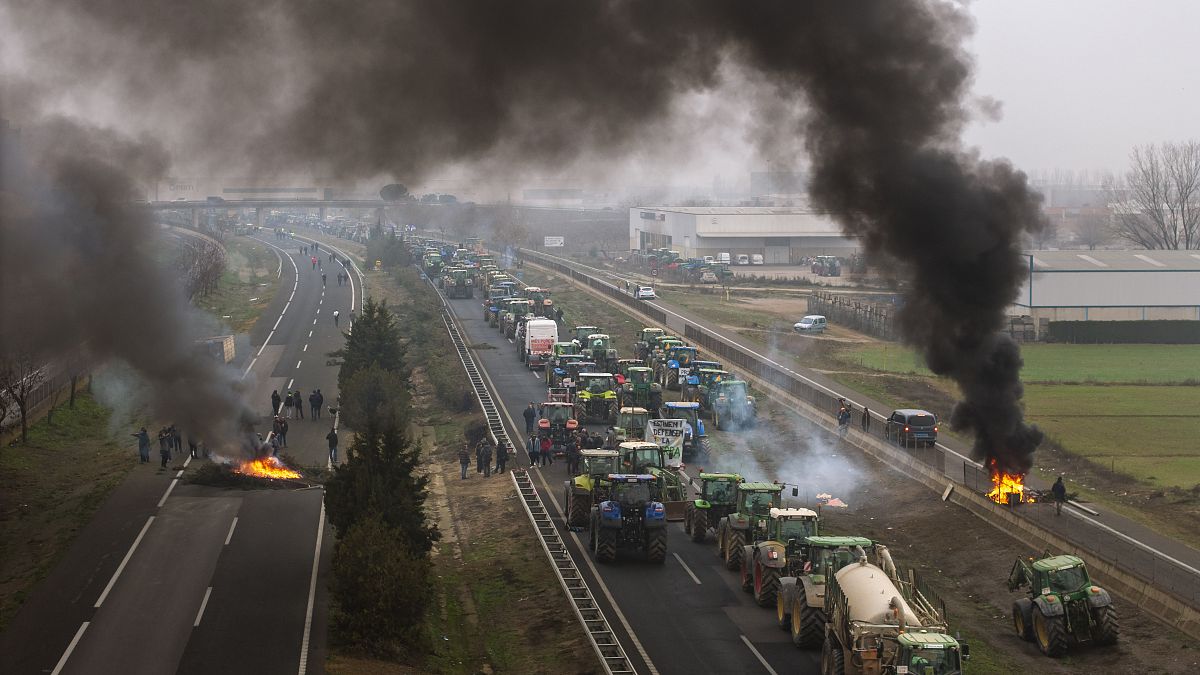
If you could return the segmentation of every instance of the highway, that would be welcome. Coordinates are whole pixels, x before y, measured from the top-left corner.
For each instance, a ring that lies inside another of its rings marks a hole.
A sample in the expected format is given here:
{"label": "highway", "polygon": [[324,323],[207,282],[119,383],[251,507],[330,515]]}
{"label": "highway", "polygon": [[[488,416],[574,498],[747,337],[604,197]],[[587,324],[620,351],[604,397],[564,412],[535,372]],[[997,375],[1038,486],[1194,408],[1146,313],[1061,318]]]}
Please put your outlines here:
{"label": "highway", "polygon": [[[35,590],[0,638],[0,672],[7,673],[305,673],[309,662],[319,671],[325,657],[324,578],[331,550],[320,488],[240,491],[189,484],[181,476],[204,460],[174,458],[170,471],[160,471],[156,462],[135,467]],[[361,303],[361,285],[338,286],[336,265],[322,252],[320,272],[300,252],[301,241],[260,239],[279,254],[279,290],[250,335],[255,349],[236,363],[265,436],[270,427],[270,392],[290,387],[308,393],[320,387],[329,405],[337,400],[337,369],[327,364],[327,353],[341,346],[346,322],[334,327],[332,310],[347,318],[353,303]],[[304,465],[327,465],[326,436],[332,420],[291,420],[286,452]],[[322,288],[321,271],[327,272],[328,283]]]}

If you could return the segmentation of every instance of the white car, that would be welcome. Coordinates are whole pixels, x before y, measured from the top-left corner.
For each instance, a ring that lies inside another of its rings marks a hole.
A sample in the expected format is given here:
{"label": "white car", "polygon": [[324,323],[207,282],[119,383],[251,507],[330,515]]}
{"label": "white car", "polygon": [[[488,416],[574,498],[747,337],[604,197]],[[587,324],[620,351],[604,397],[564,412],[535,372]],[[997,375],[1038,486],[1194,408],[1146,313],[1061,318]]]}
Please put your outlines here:
{"label": "white car", "polygon": [[635,295],[635,299],[656,299],[656,295],[654,289],[649,286],[638,286]]}
{"label": "white car", "polygon": [[793,329],[797,332],[823,332],[827,326],[827,322],[826,317],[819,315],[809,315],[804,317],[798,322],[793,325]]}
{"label": "white car", "polygon": [[745,254],[740,254],[737,256],[736,263],[738,265],[750,265],[750,259],[749,255]]}

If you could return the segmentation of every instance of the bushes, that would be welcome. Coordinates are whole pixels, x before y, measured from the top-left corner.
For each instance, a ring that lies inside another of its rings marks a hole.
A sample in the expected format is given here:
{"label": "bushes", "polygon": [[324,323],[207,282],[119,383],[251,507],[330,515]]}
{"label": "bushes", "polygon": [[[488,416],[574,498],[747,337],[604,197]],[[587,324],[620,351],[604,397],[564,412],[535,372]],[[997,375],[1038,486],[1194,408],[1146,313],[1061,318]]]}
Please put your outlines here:
{"label": "bushes", "polygon": [[1049,323],[1049,341],[1058,342],[1088,344],[1092,343],[1107,344],[1137,343],[1156,344],[1200,344],[1200,321],[1182,320],[1147,320],[1143,321],[1053,321]]}

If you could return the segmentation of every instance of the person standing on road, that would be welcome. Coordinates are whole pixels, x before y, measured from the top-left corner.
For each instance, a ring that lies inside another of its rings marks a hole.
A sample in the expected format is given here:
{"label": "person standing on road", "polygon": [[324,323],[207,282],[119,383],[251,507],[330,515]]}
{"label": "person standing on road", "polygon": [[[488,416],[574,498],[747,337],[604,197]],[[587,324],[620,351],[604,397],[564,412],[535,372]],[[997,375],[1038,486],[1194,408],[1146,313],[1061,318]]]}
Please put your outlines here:
{"label": "person standing on road", "polygon": [[281,414],[289,419],[292,417],[293,409],[293,394],[288,390],[282,401],[282,409]]}
{"label": "person standing on road", "polygon": [[326,286],[327,277],[326,273],[322,272],[321,276],[322,286],[324,289]]}
{"label": "person standing on road", "polygon": [[312,268],[314,271],[317,267],[317,260],[316,256],[312,256],[311,258]]}
{"label": "person standing on road", "polygon": [[317,402],[315,415],[319,420],[322,416],[323,406],[324,401],[324,397],[319,387],[316,391]]}
{"label": "person standing on road", "polygon": [[540,455],[540,442],[538,438],[530,436],[528,440],[529,465],[531,469],[538,466]]}
{"label": "person standing on road", "polygon": [[1067,499],[1065,486],[1063,482],[1063,476],[1060,475],[1051,488],[1055,504],[1056,515],[1061,515],[1063,506]]}
{"label": "person standing on road", "polygon": [[182,454],[183,446],[183,441],[181,433],[173,423],[170,428],[172,438],[173,450],[175,453]]}
{"label": "person standing on road", "polygon": [[537,414],[534,403],[530,401],[527,408],[523,411],[523,415],[526,425],[526,434],[532,434],[534,431]]}
{"label": "person standing on road", "polygon": [[549,437],[545,437],[541,438],[540,453],[541,466],[545,467],[545,466],[553,464],[553,443]]}
{"label": "person standing on road", "polygon": [[304,419],[303,412],[303,396],[301,391],[298,388],[294,393],[294,405],[296,409],[298,419]]}
{"label": "person standing on road", "polygon": [[556,308],[556,319],[559,323],[563,323],[563,311],[560,306],[559,308]]}
{"label": "person standing on road", "polygon": [[338,310],[334,310],[332,314],[334,322],[335,322],[335,327],[338,326],[339,319],[340,313]]}
{"label": "person standing on road", "polygon": [[871,422],[871,418],[869,408],[864,405],[861,417],[861,427],[864,432],[869,432]]}
{"label": "person standing on road", "polygon": [[476,471],[479,475],[483,473],[483,448],[486,441],[481,438],[477,443],[475,447],[476,467]]}
{"label": "person standing on road", "polygon": [[270,416],[273,417],[280,414],[280,408],[282,401],[282,399],[277,390],[273,390],[271,397],[271,412]]}
{"label": "person standing on road", "polygon": [[310,418],[313,422],[317,420],[319,408],[319,403],[316,390],[313,390],[308,397],[310,408]]}
{"label": "person standing on road", "polygon": [[140,463],[149,463],[150,459],[150,440],[145,427],[141,427],[139,432],[132,434],[138,441],[138,447]]}
{"label": "person standing on road", "polygon": [[490,477],[492,469],[491,464],[492,456],[493,452],[491,443],[485,442],[482,448],[482,456],[481,456],[483,467],[483,472],[485,477]]}
{"label": "person standing on road", "polygon": [[497,445],[496,456],[496,466],[495,473],[498,475],[502,474],[506,472],[506,465],[508,457],[508,449],[507,445],[504,441],[500,441]]}
{"label": "person standing on road", "polygon": [[272,427],[275,437],[279,439],[281,445],[286,446],[287,422],[282,416],[276,416]]}
{"label": "person standing on road", "polygon": [[335,466],[338,462],[338,457],[337,453],[338,447],[338,435],[335,428],[331,428],[330,432],[327,434],[326,439],[328,443],[329,453],[329,461]]}
{"label": "person standing on road", "polygon": [[164,426],[160,431],[158,436],[160,447],[161,468],[167,468],[170,457],[170,448],[171,438],[169,433]]}
{"label": "person standing on road", "polygon": [[458,453],[458,455],[460,466],[460,479],[467,479],[467,474],[470,458],[470,452],[467,444],[463,444]]}

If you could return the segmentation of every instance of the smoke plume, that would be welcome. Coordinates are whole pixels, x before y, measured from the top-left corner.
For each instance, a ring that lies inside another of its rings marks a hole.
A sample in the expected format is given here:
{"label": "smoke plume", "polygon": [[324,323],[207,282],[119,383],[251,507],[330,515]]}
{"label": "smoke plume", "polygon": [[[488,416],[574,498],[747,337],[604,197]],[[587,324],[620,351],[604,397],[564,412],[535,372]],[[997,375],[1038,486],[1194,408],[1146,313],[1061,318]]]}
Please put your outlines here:
{"label": "smoke plume", "polygon": [[[996,333],[1021,281],[1020,239],[1040,226],[1037,201],[1021,173],[1002,161],[983,161],[961,146],[960,133],[976,105],[969,92],[972,62],[962,47],[971,23],[960,5],[934,0],[839,2],[736,2],[663,0],[467,2],[463,0],[231,2],[182,7],[166,0],[65,0],[50,7],[30,0],[13,0],[0,14],[9,42],[6,74],[32,74],[40,84],[41,111],[86,111],[94,123],[157,139],[194,165],[226,168],[235,161],[258,175],[292,171],[363,178],[386,176],[410,184],[440,169],[469,167],[480,180],[504,180],[524,173],[611,167],[630,158],[660,172],[677,170],[709,138],[744,132],[760,158],[777,158],[803,146],[811,172],[811,198],[913,283],[901,320],[906,338],[923,350],[932,370],[958,381],[964,397],[951,422],[976,434],[976,452],[1010,470],[1025,471],[1041,435],[1021,420],[1018,349]],[[681,102],[695,102],[713,91],[735,96],[752,121],[735,132],[681,113]],[[118,196],[91,182],[75,181],[87,199],[111,205]]]}

